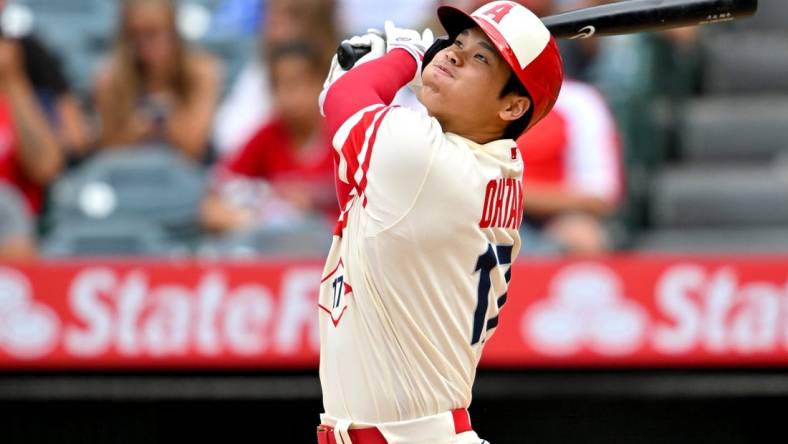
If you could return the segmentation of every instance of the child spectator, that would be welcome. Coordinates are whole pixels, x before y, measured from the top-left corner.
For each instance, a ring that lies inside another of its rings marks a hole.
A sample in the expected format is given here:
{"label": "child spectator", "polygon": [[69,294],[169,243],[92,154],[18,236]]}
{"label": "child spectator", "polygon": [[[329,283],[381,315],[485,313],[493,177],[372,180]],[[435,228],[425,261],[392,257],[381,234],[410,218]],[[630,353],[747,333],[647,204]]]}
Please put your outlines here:
{"label": "child spectator", "polygon": [[321,70],[325,72],[336,49],[338,39],[335,24],[335,9],[334,0],[268,0],[265,4],[264,22],[260,31],[257,52],[242,70],[218,111],[213,139],[220,156],[226,156],[238,150],[253,134],[262,122],[266,122],[271,116],[273,102],[269,76],[268,59],[272,47],[296,40],[306,41],[315,46],[323,60]]}
{"label": "child spectator", "polygon": [[221,83],[221,70],[217,61],[207,54],[190,50],[179,35],[176,26],[176,11],[172,0],[126,0],[122,2],[115,50],[109,61],[101,68],[94,85],[94,99],[100,127],[99,144],[103,148],[150,143],[167,143],[195,161],[205,160],[216,105]]}
{"label": "child spectator", "polygon": [[[316,217],[333,222],[338,214],[337,201],[334,191],[332,149],[323,127],[317,103],[323,80],[323,58],[316,47],[306,42],[293,42],[272,48],[270,53],[271,85],[274,102],[274,117],[267,123],[261,126],[247,143],[219,167],[215,185],[203,202],[202,217],[204,226],[213,231],[222,232],[274,225],[288,225],[299,220]],[[234,180],[240,177],[263,179],[268,186],[260,188],[252,197],[251,202],[240,202],[242,195]]]}

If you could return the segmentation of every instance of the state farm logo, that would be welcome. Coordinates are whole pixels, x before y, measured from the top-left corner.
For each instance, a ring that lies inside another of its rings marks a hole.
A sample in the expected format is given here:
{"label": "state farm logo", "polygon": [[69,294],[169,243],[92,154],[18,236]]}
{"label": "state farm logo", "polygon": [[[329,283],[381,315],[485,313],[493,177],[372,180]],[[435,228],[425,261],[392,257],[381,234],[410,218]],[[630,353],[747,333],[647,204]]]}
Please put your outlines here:
{"label": "state farm logo", "polygon": [[200,272],[191,277],[157,283],[148,271],[140,269],[125,272],[105,267],[86,268],[61,283],[57,293],[47,295],[51,299],[62,298],[62,304],[49,306],[34,299],[31,284],[25,275],[12,269],[0,267],[0,361],[6,356],[19,360],[43,359],[54,353],[77,359],[101,358],[115,355],[119,357],[171,358],[188,356],[206,358],[225,356],[255,357],[268,352],[283,356],[297,356],[306,349],[311,353],[319,349],[319,329],[314,304],[320,268],[295,267],[282,273],[280,289],[281,295],[277,297],[269,287],[245,280],[232,286],[224,272],[214,271]]}
{"label": "state farm logo", "polygon": [[33,300],[30,284],[26,277],[20,273],[10,269],[0,268],[0,348],[10,355],[20,359],[34,359],[45,355],[52,351],[58,344],[58,335],[60,324],[58,317],[49,307]]}
{"label": "state farm logo", "polygon": [[276,297],[269,287],[252,282],[232,286],[224,273],[213,271],[199,274],[196,283],[169,282],[154,284],[149,273],[142,270],[122,272],[108,268],[90,268],[82,271],[73,279],[68,297],[72,320],[63,331],[63,346],[68,354],[84,358],[95,357],[113,353],[126,357],[162,357],[193,356],[214,357],[223,355],[256,356],[270,351],[289,356],[300,351],[306,335],[314,351],[319,347],[319,333],[314,304],[320,273],[318,268],[294,268],[282,274],[281,297]]}
{"label": "state farm logo", "polygon": [[622,295],[620,278],[606,267],[594,264],[579,264],[567,267],[558,273],[551,282],[550,293],[547,298],[535,304],[525,313],[521,325],[522,333],[535,351],[552,356],[565,356],[574,354],[584,349],[588,349],[601,355],[618,356],[629,354],[640,348],[645,340],[649,317],[646,311],[638,304]]}

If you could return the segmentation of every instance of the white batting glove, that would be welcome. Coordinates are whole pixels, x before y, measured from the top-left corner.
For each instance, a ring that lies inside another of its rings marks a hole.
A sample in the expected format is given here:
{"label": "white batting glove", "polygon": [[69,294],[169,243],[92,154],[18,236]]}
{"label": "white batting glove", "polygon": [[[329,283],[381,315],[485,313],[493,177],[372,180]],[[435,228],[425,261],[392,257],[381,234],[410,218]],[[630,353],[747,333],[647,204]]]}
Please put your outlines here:
{"label": "white batting glove", "polygon": [[[386,43],[379,31],[370,29],[367,34],[360,36],[355,36],[342,42],[347,42],[356,47],[360,47],[369,48],[369,52],[355,62],[355,67],[383,56],[386,52]],[[319,97],[319,103],[321,114],[325,116],[323,109],[324,102],[328,91],[332,84],[347,72],[339,65],[337,55],[333,56],[330,68]]]}
{"label": "white batting glove", "polygon": [[421,33],[415,30],[396,27],[392,21],[386,21],[384,25],[386,40],[386,53],[398,48],[408,51],[413,56],[417,63],[417,70],[414,79],[408,84],[411,88],[416,89],[421,86],[421,71],[423,58],[426,51],[434,41],[434,37],[431,29],[426,29]]}

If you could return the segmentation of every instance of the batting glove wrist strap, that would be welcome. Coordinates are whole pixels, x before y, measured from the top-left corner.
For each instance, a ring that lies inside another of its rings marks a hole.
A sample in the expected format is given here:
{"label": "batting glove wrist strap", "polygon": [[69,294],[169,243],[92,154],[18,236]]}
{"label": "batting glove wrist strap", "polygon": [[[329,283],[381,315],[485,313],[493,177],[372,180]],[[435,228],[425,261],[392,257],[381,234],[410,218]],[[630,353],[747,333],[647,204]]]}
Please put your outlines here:
{"label": "batting glove wrist strap", "polygon": [[419,65],[419,70],[426,50],[431,46],[434,39],[431,31],[428,29],[421,33],[415,30],[400,28],[396,27],[392,21],[386,21],[384,25],[386,40],[386,51],[389,52],[397,48],[404,49],[414,57]]}

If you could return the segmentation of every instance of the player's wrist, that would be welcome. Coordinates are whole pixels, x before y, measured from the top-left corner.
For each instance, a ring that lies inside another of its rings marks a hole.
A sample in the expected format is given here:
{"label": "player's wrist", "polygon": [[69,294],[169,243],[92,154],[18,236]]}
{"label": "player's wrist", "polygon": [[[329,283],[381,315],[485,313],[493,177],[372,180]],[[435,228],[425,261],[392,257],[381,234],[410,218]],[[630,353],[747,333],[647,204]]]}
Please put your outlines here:
{"label": "player's wrist", "polygon": [[421,68],[424,56],[427,50],[432,44],[434,40],[431,30],[426,29],[421,33],[415,30],[397,27],[390,21],[386,21],[384,25],[386,40],[386,51],[389,53],[398,50],[404,51],[411,56],[416,63],[416,68],[413,79],[410,83],[416,86],[420,83],[420,76]]}

